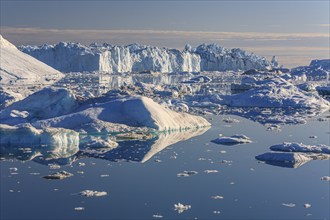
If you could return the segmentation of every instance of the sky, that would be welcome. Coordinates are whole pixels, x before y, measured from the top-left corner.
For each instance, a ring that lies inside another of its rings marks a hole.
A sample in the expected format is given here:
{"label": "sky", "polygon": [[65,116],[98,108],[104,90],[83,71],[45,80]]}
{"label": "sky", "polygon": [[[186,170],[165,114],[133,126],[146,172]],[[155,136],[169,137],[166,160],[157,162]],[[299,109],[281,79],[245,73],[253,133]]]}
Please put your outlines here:
{"label": "sky", "polygon": [[292,1],[279,0],[274,1],[259,0],[255,1],[241,0],[225,1],[221,0],[205,1],[178,1],[172,0],[126,1],[97,1],[37,0],[31,1],[1,0],[0,31],[5,38],[16,45],[28,44],[39,45],[47,43],[52,44],[62,41],[80,42],[84,44],[107,42],[116,45],[123,45],[136,42],[143,44],[182,49],[188,43],[194,46],[204,43],[215,43],[228,48],[241,48],[269,58],[273,55],[277,56],[280,63],[288,67],[292,67],[300,65],[308,65],[311,59],[322,59],[329,58],[330,0],[314,1],[316,0]]}

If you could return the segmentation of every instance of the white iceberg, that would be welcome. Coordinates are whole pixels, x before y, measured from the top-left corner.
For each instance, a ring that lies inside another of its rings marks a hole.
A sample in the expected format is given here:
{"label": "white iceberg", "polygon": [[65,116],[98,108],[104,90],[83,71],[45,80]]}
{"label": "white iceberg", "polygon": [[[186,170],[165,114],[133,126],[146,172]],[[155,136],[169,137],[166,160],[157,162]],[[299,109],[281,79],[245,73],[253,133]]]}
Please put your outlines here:
{"label": "white iceberg", "polygon": [[228,137],[220,137],[213,140],[211,142],[218,144],[228,145],[241,144],[246,143],[250,143],[253,141],[250,138],[244,135],[239,135],[238,134]]}
{"label": "white iceberg", "polygon": [[187,46],[181,51],[174,49],[164,48],[135,44],[124,46],[114,46],[107,44],[100,45],[94,44],[87,46],[77,43],[70,43],[62,42],[56,45],[30,46],[21,46],[20,50],[63,72],[103,71],[113,73],[138,72],[161,72],[165,73],[176,72],[188,72],[238,70],[261,69],[261,70],[270,69],[277,66],[277,63],[268,61],[263,57],[248,53],[240,49],[227,49],[214,44],[203,44],[195,48]]}
{"label": "white iceberg", "polygon": [[54,118],[39,121],[32,123],[38,127],[62,127],[75,130],[89,124],[98,123],[109,123],[110,129],[113,124],[124,125],[132,127],[145,127],[155,129],[159,131],[176,130],[181,130],[209,126],[211,124],[201,117],[185,113],[177,113],[160,105],[149,98],[138,96],[130,96],[132,97],[120,98],[115,100],[97,104],[95,104],[91,107],[86,106],[86,109],[73,113]]}
{"label": "white iceberg", "polygon": [[330,154],[330,147],[325,145],[316,145],[318,146],[311,145],[307,145],[300,143],[295,143],[285,142],[282,144],[274,145],[270,147],[271,150],[276,151],[293,152],[318,153]]}
{"label": "white iceberg", "polygon": [[70,173],[65,171],[61,171],[51,174],[48,175],[43,177],[43,178],[53,180],[60,180],[68,178],[74,175]]}
{"label": "white iceberg", "polygon": [[41,83],[46,83],[46,85],[48,81],[55,81],[59,79],[64,76],[63,74],[42,62],[29,55],[18,50],[15,46],[5,39],[0,35],[0,72],[0,82],[6,84],[10,83],[12,85],[23,82],[28,84]]}

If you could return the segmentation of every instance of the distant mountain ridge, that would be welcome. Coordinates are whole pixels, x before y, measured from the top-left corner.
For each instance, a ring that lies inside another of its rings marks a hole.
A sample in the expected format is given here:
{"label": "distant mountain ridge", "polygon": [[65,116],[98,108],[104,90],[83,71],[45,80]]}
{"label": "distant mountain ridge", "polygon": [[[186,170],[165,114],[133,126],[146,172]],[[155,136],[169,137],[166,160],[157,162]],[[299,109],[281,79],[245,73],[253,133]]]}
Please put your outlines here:
{"label": "distant mountain ridge", "polygon": [[164,48],[137,44],[132,44],[124,46],[114,46],[110,44],[98,44],[94,43],[87,46],[77,43],[71,43],[61,42],[54,45],[30,46],[30,45],[18,47],[21,51],[28,54],[60,71],[65,72],[100,71],[113,73],[132,72],[141,72],[152,71],[165,73],[174,72],[191,72],[208,71],[247,70],[251,69],[266,70],[278,67],[277,58],[273,58],[271,62],[260,56],[245,51],[238,48],[232,49],[227,49],[215,44],[202,44],[193,49],[188,43],[182,51],[175,49]]}

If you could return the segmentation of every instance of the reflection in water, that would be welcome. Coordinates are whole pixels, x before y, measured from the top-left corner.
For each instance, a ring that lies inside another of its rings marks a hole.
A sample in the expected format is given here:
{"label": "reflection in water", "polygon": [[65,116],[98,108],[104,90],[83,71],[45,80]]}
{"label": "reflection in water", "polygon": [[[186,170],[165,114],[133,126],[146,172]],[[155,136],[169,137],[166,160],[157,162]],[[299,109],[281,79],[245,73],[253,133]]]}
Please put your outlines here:
{"label": "reflection in water", "polygon": [[41,157],[45,160],[57,159],[62,158],[66,158],[71,156],[75,154],[79,151],[79,133],[70,130],[59,128],[54,128],[36,129],[30,126],[17,127],[11,126],[2,125],[0,131],[1,140],[0,151],[0,157],[5,159],[32,160],[37,157]]}
{"label": "reflection in water", "polygon": [[272,161],[268,161],[264,163],[266,163],[266,164],[280,167],[289,168],[298,168],[307,163],[308,162],[310,161],[303,161],[291,163],[289,162],[280,162]]}
{"label": "reflection in water", "polygon": [[122,161],[120,160],[129,161],[140,162],[144,163],[153,157],[157,153],[161,151],[167,147],[178,142],[186,140],[196,136],[202,135],[204,133],[210,128],[205,126],[205,128],[183,131],[181,132],[163,133],[156,137],[148,140],[141,140],[125,141],[119,142],[119,147],[115,149],[107,151],[91,150],[82,150],[80,153],[81,156],[98,158],[105,159],[111,161]]}
{"label": "reflection in water", "polygon": [[57,154],[57,157],[50,157],[54,151],[59,150],[54,146],[32,147],[27,151],[22,150],[22,148],[2,147],[1,150],[1,157],[4,159],[32,160],[38,163],[46,165],[52,164],[65,165],[71,164],[76,161],[82,158],[90,157],[103,159],[111,161],[122,161],[120,160],[129,161],[140,162],[144,163],[150,159],[156,154],[172,144],[189,139],[193,137],[201,135],[207,131],[210,127],[204,127],[206,128],[194,129],[180,132],[162,133],[152,139],[146,140],[132,140],[119,142],[119,146],[115,149],[101,148],[96,149],[88,148],[84,148],[82,145],[79,153],[77,148],[67,149],[67,154]]}

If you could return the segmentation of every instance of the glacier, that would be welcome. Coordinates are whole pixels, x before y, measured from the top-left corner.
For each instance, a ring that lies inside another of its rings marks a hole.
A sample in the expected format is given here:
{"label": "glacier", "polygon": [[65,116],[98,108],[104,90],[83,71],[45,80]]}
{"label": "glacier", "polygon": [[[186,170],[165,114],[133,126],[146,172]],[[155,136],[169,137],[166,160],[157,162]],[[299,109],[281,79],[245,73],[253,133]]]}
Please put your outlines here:
{"label": "glacier", "polygon": [[228,49],[215,44],[202,44],[193,49],[189,44],[181,51],[176,49],[164,48],[146,45],[141,45],[136,43],[124,46],[115,46],[108,44],[98,44],[94,43],[88,46],[77,43],[60,42],[60,43],[53,45],[32,46],[28,45],[18,47],[21,51],[28,54],[62,72],[70,72],[99,71],[111,73],[142,72],[159,72],[163,73],[182,72],[219,71],[233,70],[233,71],[254,69],[261,70],[267,70],[278,67],[278,63],[275,56],[271,62],[257,55],[248,53],[238,48]]}

